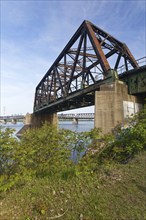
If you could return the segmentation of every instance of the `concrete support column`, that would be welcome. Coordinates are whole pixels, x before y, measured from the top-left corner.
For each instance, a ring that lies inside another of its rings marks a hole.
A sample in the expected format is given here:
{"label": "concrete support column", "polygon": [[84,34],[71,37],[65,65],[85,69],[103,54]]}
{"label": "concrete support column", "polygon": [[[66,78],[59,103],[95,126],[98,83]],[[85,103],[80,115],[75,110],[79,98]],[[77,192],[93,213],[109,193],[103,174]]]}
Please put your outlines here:
{"label": "concrete support column", "polygon": [[103,133],[105,134],[111,132],[114,127],[119,123],[125,124],[126,120],[126,112],[125,105],[128,103],[132,104],[132,102],[134,107],[136,102],[137,103],[142,103],[137,98],[137,97],[130,95],[128,95],[128,91],[127,86],[126,84],[120,81],[115,81],[115,82],[107,84],[101,85],[100,90],[95,92],[95,118],[94,127],[99,128],[101,128]]}
{"label": "concrete support column", "polygon": [[17,123],[17,119],[15,118],[13,118],[11,122],[12,124],[16,124]]}
{"label": "concrete support column", "polygon": [[32,126],[30,127],[40,127],[44,124],[43,123],[47,122],[53,125],[57,126],[58,124],[58,120],[57,113],[41,113],[37,114],[39,113],[35,114],[37,113],[33,113],[31,114],[27,114],[25,118],[25,124],[28,124]]}

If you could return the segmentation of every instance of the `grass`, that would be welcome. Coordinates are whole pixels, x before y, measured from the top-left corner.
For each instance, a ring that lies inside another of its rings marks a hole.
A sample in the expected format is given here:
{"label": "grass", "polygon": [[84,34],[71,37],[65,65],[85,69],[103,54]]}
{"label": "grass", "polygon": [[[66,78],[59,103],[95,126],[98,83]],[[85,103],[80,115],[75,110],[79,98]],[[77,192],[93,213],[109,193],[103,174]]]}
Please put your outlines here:
{"label": "grass", "polygon": [[146,152],[140,153],[132,160],[127,164],[121,164],[105,163],[94,173],[82,174],[78,176],[73,175],[72,177],[64,179],[60,177],[54,176],[46,178],[34,179],[30,180],[27,184],[20,186],[8,192],[1,193],[0,198],[0,219],[3,220],[45,220],[49,219],[70,220],[146,220],[146,165]]}

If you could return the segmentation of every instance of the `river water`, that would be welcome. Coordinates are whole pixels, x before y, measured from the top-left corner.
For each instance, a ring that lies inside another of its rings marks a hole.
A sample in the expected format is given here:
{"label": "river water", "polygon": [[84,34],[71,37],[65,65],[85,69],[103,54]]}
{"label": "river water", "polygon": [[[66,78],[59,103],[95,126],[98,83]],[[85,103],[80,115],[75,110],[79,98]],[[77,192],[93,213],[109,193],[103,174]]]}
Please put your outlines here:
{"label": "river water", "polygon": [[[75,132],[80,132],[89,131],[94,128],[94,120],[86,120],[80,121],[79,119],[78,124],[73,123],[73,121],[66,120],[64,121],[59,121],[58,123],[58,127],[61,128],[68,129]],[[6,124],[0,124],[0,125],[3,131],[6,127],[7,128],[15,129],[15,134],[22,128],[24,124],[20,122],[17,122],[17,124],[8,123]]]}
{"label": "river water", "polygon": [[60,129],[61,128],[68,129],[76,132],[80,132],[89,131],[94,128],[94,120],[88,120],[82,121],[82,120],[80,121],[79,119],[78,124],[76,124],[71,121],[59,121],[58,125]]}
{"label": "river water", "polygon": [[[67,121],[67,120],[65,121],[59,121],[58,123],[58,127],[62,129],[62,128],[64,129],[68,129],[75,132],[80,132],[89,131],[94,128],[94,120],[88,120],[80,121],[79,119],[78,124],[73,123],[72,121]],[[9,123],[5,124],[0,124],[0,129],[5,130],[7,128],[15,129],[14,136],[17,137],[15,136],[17,133],[24,125],[24,124],[19,122],[16,124]],[[78,160],[78,159],[82,157],[83,156],[85,151],[81,152],[80,155],[79,155],[77,150],[75,148],[71,153],[71,158],[76,164]],[[86,144],[84,146],[86,151]]]}

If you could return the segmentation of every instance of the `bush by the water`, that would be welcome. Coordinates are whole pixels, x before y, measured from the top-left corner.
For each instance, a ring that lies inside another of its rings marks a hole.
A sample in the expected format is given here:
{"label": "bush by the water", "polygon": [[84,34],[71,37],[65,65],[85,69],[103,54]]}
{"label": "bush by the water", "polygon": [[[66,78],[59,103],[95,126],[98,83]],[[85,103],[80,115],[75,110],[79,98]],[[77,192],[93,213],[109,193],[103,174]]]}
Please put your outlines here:
{"label": "bush by the water", "polygon": [[16,185],[22,185],[29,180],[34,177],[42,178],[46,176],[59,175],[65,178],[69,175],[70,177],[73,172],[75,164],[73,160],[71,159],[73,151],[76,151],[76,160],[79,157],[81,152],[85,150],[85,142],[88,142],[88,138],[87,134],[73,132],[69,130],[61,129],[59,130],[55,127],[46,123],[39,129],[33,129],[26,131],[20,141],[13,137],[13,133],[14,131],[8,128],[4,131],[0,131],[0,175],[1,173],[0,182],[0,190],[4,191]]}
{"label": "bush by the water", "polygon": [[143,110],[129,120],[128,127],[123,129],[120,125],[119,127],[114,129],[113,134],[113,139],[108,145],[101,153],[99,157],[100,157],[101,160],[106,159],[113,159],[118,162],[122,163],[126,163],[131,159],[132,159],[134,155],[143,150],[146,150],[146,108],[143,109]]}
{"label": "bush by the water", "polygon": [[[136,154],[141,151],[146,149],[146,111],[145,109],[134,117],[129,123],[129,127],[125,129],[120,128],[114,130],[113,134],[103,135],[99,129],[94,129],[89,132],[78,133],[62,129],[60,130],[45,123],[41,128],[28,130],[23,136],[21,140],[19,141],[12,136],[13,130],[7,129],[4,131],[0,131],[0,188],[1,191],[5,191],[15,186],[19,186],[23,185],[28,181],[35,177],[36,178],[50,177],[55,175],[64,179],[83,174],[95,172],[103,162],[113,160],[119,163],[126,163]],[[78,156],[83,151],[85,151],[85,142],[88,143],[92,138],[92,141],[89,145],[85,155],[79,160],[77,164],[71,159],[72,150],[76,150]]]}

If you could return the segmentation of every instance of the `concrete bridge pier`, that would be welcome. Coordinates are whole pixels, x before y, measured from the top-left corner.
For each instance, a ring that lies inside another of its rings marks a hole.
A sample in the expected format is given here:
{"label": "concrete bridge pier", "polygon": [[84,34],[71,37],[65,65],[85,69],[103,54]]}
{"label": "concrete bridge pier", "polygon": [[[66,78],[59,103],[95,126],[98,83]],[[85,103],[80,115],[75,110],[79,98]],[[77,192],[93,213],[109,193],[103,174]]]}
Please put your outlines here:
{"label": "concrete bridge pier", "polygon": [[7,124],[7,119],[4,119],[3,122],[3,124]]}
{"label": "concrete bridge pier", "polygon": [[74,117],[76,118],[73,118],[73,124],[78,124],[78,118]]}
{"label": "concrete bridge pier", "polygon": [[17,119],[15,118],[14,117],[11,121],[12,124],[16,124],[17,123]]}
{"label": "concrete bridge pier", "polygon": [[99,128],[101,128],[103,133],[105,134],[111,132],[114,127],[119,123],[120,123],[124,126],[126,123],[126,119],[128,114],[130,117],[130,113],[135,113],[141,106],[142,108],[142,102],[138,97],[131,95],[128,94],[128,90],[127,86],[124,82],[116,80],[116,81],[112,83],[108,83],[100,86],[100,91],[96,91],[95,94],[95,118],[94,127]]}
{"label": "concrete bridge pier", "polygon": [[47,122],[55,126],[59,125],[58,124],[58,122],[57,113],[50,113],[52,114],[46,113],[41,114],[39,113],[40,114],[33,113],[31,114],[27,113],[25,117],[24,125],[16,135],[19,138],[21,138],[22,134],[28,130],[29,129],[34,128],[38,128],[42,126],[43,124],[43,123]]}
{"label": "concrete bridge pier", "polygon": [[33,113],[31,114],[26,114],[25,120],[25,124],[27,125],[29,124],[32,128],[37,127],[37,128],[42,126],[45,122],[47,122],[55,126],[59,125],[58,124],[58,122],[57,113]]}

